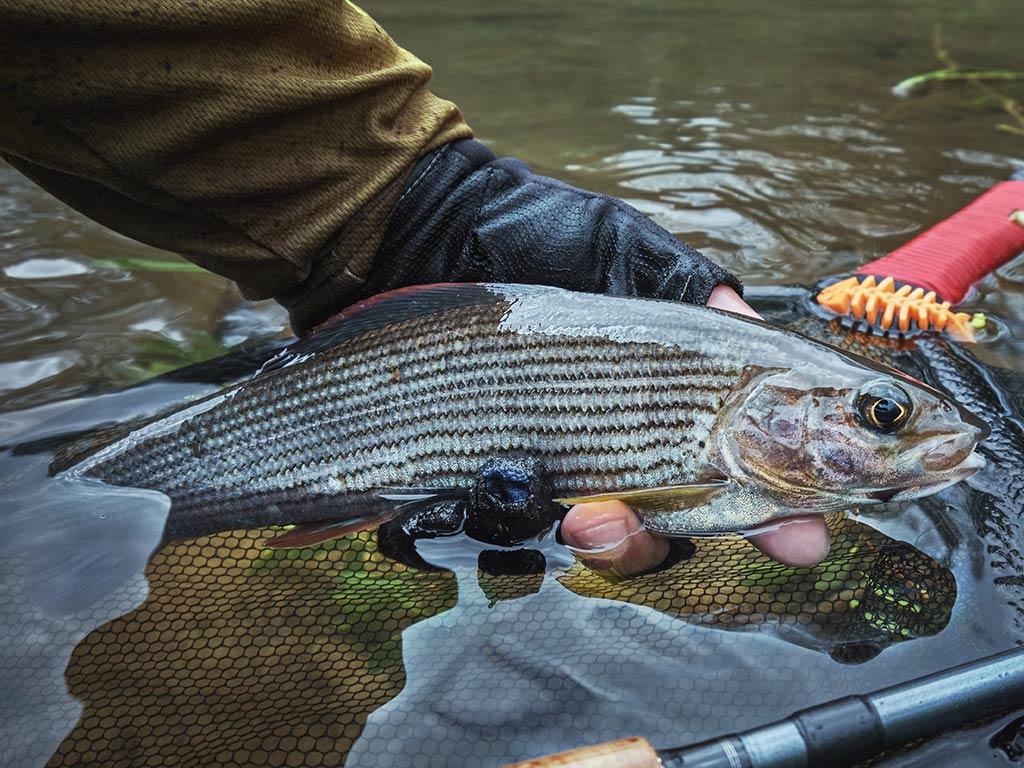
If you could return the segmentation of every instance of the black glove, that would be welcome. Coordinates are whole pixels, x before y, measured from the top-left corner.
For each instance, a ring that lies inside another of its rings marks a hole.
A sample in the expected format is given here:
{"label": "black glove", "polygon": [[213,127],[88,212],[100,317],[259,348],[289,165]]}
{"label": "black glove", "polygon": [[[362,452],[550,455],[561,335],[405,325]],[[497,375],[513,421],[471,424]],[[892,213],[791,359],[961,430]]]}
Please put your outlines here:
{"label": "black glove", "polygon": [[[539,461],[533,459],[497,458],[486,463],[476,475],[473,487],[466,501],[446,501],[415,509],[381,526],[377,531],[378,548],[384,555],[421,570],[441,570],[422,559],[416,550],[415,542],[420,539],[464,533],[479,542],[510,548],[540,534],[561,517],[563,510],[552,501],[551,487]],[[534,573],[538,567],[543,571],[543,556],[532,550],[509,551],[489,550],[481,553],[480,568],[495,573]]]}
{"label": "black glove", "polygon": [[[416,551],[416,540],[464,534],[482,543],[513,547],[539,535],[561,517],[564,510],[553,502],[550,484],[540,462],[534,459],[496,458],[486,463],[475,477],[473,487],[466,501],[450,500],[415,509],[377,528],[378,550],[386,556],[423,571],[444,570],[427,562]],[[514,550],[485,550],[480,553],[479,566],[482,571],[497,575],[542,573],[545,566],[543,554],[533,549]],[[661,572],[692,556],[696,549],[690,540],[672,537],[669,541],[669,553],[661,563],[632,577]]]}
{"label": "black glove", "polygon": [[660,227],[638,211],[617,198],[581,190],[558,181],[533,174],[523,162],[509,158],[498,159],[483,143],[462,139],[433,152],[418,162],[392,212],[366,283],[353,295],[339,297],[338,309],[357,300],[403,286],[441,282],[500,282],[545,284],[585,292],[667,299],[705,305],[714,287],[723,283],[742,291],[736,278]]}

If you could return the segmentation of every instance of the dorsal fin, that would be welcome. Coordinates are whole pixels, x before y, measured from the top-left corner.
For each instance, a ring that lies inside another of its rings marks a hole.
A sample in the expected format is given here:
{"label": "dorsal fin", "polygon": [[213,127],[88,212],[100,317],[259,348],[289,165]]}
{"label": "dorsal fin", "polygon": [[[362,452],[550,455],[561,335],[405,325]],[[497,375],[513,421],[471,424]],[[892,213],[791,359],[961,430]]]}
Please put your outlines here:
{"label": "dorsal fin", "polygon": [[251,377],[270,359],[295,342],[294,336],[283,339],[277,339],[235,349],[223,355],[200,362],[189,364],[162,374],[146,381],[143,385],[159,381],[164,381],[209,384],[225,387]]}
{"label": "dorsal fin", "polygon": [[317,326],[311,334],[285,348],[261,368],[260,373],[283,368],[309,356],[332,348],[351,338],[401,322],[463,307],[496,304],[513,299],[515,291],[554,290],[527,286],[510,286],[476,283],[440,283],[402,288],[379,294],[354,304]]}

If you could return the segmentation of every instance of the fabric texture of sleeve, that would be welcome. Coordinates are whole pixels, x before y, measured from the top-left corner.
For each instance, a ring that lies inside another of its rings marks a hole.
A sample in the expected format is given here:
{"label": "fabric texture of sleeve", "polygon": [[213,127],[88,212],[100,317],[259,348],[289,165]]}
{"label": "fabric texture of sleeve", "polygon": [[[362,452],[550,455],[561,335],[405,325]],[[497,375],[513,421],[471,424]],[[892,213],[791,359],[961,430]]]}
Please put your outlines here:
{"label": "fabric texture of sleeve", "polygon": [[59,198],[103,224],[136,239],[177,253],[237,282],[248,299],[330,290],[345,294],[362,282],[410,168],[425,153],[472,133],[455,106],[426,90],[431,69],[399,46],[360,8],[339,0],[162,0],[0,0],[0,152],[10,163]]}

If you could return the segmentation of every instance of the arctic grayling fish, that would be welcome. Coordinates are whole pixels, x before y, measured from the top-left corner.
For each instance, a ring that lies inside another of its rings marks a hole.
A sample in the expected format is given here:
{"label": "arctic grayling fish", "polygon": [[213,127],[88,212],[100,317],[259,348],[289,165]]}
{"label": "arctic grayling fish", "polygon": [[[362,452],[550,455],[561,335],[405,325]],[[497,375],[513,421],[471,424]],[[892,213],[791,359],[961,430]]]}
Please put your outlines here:
{"label": "arctic grayling fish", "polygon": [[476,284],[446,284],[397,290],[356,304],[322,329],[292,346],[251,379],[139,425],[71,446],[55,458],[51,472],[160,491],[173,501],[164,540],[184,539],[226,530],[290,524],[306,525],[281,543],[307,543],[372,525],[393,516],[397,508],[465,494],[481,466],[496,455],[540,457],[561,503],[620,498],[636,509],[647,529],[670,536],[738,532],[793,514],[829,511],[933,493],[967,476],[983,464],[973,447],[988,434],[986,425],[940,392],[889,368],[802,336],[728,313],[670,302],[574,293],[550,287]]}

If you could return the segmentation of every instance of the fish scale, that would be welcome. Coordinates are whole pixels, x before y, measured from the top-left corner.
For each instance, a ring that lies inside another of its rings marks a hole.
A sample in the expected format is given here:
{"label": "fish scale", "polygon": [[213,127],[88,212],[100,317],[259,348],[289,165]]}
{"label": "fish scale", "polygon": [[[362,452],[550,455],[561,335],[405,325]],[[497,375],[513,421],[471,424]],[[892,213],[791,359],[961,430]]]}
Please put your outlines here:
{"label": "fish scale", "polygon": [[346,312],[332,325],[299,343],[252,378],[206,400],[159,417],[68,470],[111,483],[158,489],[173,499],[168,537],[189,537],[220,529],[358,517],[379,503],[380,489],[428,487],[468,489],[480,468],[495,456],[531,456],[542,460],[558,498],[605,493],[621,488],[650,488],[700,482],[708,470],[713,430],[727,404],[758,370],[784,370],[794,362],[779,341],[800,348],[799,360],[816,356],[842,370],[843,354],[807,339],[735,317],[676,304],[590,296],[530,286],[438,286],[397,292]]}

